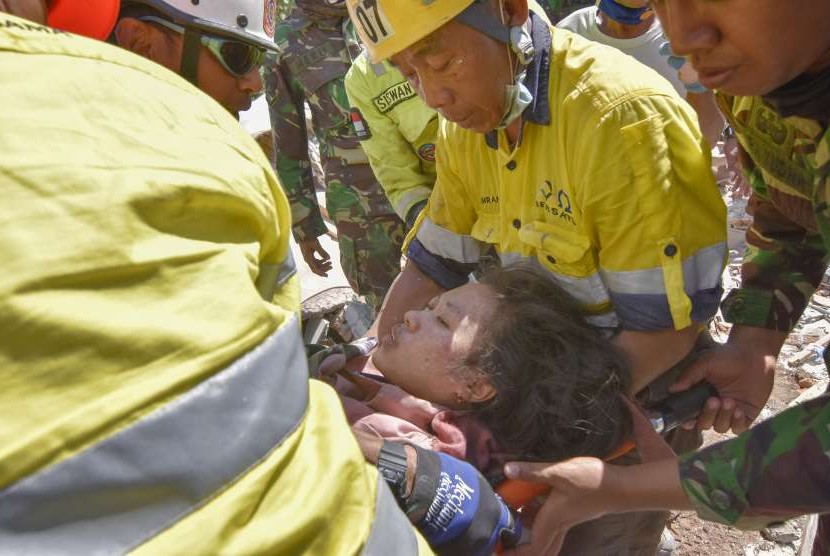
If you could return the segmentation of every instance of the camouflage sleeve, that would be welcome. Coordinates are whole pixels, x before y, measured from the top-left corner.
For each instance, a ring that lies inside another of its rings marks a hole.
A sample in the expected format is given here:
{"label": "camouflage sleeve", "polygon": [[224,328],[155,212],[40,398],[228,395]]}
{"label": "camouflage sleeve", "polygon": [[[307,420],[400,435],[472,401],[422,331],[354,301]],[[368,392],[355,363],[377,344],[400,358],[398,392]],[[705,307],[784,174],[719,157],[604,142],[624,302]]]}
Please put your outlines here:
{"label": "camouflage sleeve", "polygon": [[724,523],[747,529],[755,529],[802,514],[830,512],[830,392],[817,398],[787,410],[735,438],[712,446],[681,458],[680,475],[683,488],[702,519]]}
{"label": "camouflage sleeve", "polygon": [[292,216],[292,227],[295,238],[299,241],[316,238],[327,232],[317,202],[308,150],[308,140],[304,108],[304,95],[300,86],[294,82],[287,64],[270,56],[264,70],[266,93],[276,147],[276,160],[275,169],[290,201]]}
{"label": "camouflage sleeve", "polygon": [[727,321],[737,324],[767,328],[785,332],[793,329],[822,278],[827,267],[827,250],[819,233],[803,228],[779,212],[769,198],[769,189],[764,181],[760,171],[742,150],[741,162],[753,188],[753,193],[747,206],[747,211],[753,218],[753,223],[746,235],[747,248],[742,268],[742,287],[729,293],[722,303],[723,312]]}

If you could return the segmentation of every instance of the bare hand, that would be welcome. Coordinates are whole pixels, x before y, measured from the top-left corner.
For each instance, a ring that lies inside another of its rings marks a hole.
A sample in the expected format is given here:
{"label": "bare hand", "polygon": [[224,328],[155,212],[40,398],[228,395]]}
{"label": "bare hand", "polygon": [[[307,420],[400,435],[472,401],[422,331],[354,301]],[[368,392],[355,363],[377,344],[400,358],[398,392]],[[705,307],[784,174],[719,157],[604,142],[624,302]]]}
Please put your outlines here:
{"label": "bare hand", "polygon": [[[554,464],[542,463],[510,462],[505,468],[507,478],[542,483],[551,487],[549,495],[533,518],[531,543],[508,553],[519,556],[556,554],[560,550],[566,533],[573,526],[614,511],[620,500],[617,476],[631,470],[608,464],[596,458],[581,457]],[[643,462],[665,461],[673,462],[675,457],[671,449],[653,427],[640,408],[625,397],[626,403],[632,415],[632,435]]]}
{"label": "bare hand", "polygon": [[703,356],[683,371],[675,384],[670,387],[671,392],[683,391],[703,380],[709,381],[718,391],[719,397],[709,399],[696,421],[683,424],[684,428],[690,429],[696,427],[701,430],[712,428],[721,434],[731,430],[737,434],[743,433],[760,413],[772,391],[776,356],[786,334],[762,329],[745,328],[741,331],[736,330],[727,344]]}
{"label": "bare hand", "polygon": [[505,469],[508,478],[545,483],[551,487],[551,491],[541,508],[535,516],[530,544],[522,545],[515,550],[506,552],[515,556],[548,555],[558,554],[566,533],[572,526],[601,516],[609,511],[611,504],[604,491],[603,484],[607,466],[604,462],[596,458],[581,457],[554,464],[540,463],[510,463]]}
{"label": "bare hand", "polygon": [[329,272],[332,268],[331,257],[320,244],[319,239],[315,238],[299,242],[302,255],[312,272],[320,276],[327,277]]}

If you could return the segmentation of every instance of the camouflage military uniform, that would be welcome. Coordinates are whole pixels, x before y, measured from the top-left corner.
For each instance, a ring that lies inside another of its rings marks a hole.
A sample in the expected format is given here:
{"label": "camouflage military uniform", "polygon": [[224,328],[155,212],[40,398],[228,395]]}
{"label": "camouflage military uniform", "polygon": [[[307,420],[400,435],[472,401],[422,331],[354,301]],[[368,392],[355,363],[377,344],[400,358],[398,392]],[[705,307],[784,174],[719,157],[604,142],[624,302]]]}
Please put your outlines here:
{"label": "camouflage military uniform", "polygon": [[827,269],[830,240],[830,184],[827,179],[830,168],[830,135],[826,126],[815,121],[794,117],[782,119],[771,106],[758,97],[722,97],[718,98],[720,106],[735,130],[743,150],[741,163],[754,190],[747,209],[755,221],[746,236],[748,247],[742,270],[742,287],[730,293],[723,305],[724,314],[729,322],[784,331],[793,329]]}
{"label": "camouflage military uniform", "polygon": [[[722,304],[726,318],[736,324],[786,331],[792,330],[827,269],[830,240],[830,131],[825,123],[798,117],[783,118],[760,97],[720,97],[719,105],[735,130],[744,151],[742,162],[754,191],[748,209],[755,221],[747,234],[748,248],[742,270],[742,287],[730,293]],[[803,513],[830,512],[830,393],[786,411],[737,438],[683,458],[680,469],[684,488],[703,518],[752,528]],[[817,546],[825,540],[830,522],[825,515]]]}
{"label": "camouflage military uniform", "polygon": [[684,489],[702,518],[747,528],[760,528],[774,521],[781,521],[801,514],[830,512],[830,394],[826,393],[820,397],[790,409],[754,427],[737,438],[711,446],[696,453],[681,457],[680,471]]}
{"label": "camouflage military uniform", "polygon": [[321,160],[326,182],[326,206],[337,227],[342,268],[353,289],[378,308],[388,288],[400,269],[400,255],[404,232],[403,222],[398,218],[377,181],[358,142],[350,120],[349,104],[344,87],[344,77],[356,52],[349,53],[346,37],[349,22],[344,4],[333,6],[323,0],[299,0],[276,30],[276,40],[280,50],[279,59],[266,62],[265,73],[266,89],[277,150],[275,168],[291,201],[294,236],[299,241],[316,238],[325,233],[325,227],[315,195],[308,149],[304,102],[310,105],[314,132],[320,143]]}

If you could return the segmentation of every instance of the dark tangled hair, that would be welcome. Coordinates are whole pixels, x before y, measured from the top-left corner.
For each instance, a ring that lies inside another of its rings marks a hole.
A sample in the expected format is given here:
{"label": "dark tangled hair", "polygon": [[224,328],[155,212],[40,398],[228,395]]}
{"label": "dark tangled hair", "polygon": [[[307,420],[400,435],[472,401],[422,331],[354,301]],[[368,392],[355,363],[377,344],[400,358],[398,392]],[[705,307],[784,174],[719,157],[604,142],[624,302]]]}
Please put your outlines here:
{"label": "dark tangled hair", "polygon": [[480,281],[496,291],[497,303],[492,322],[480,332],[473,348],[462,364],[465,370],[483,373],[491,382],[497,392],[493,398],[475,407],[476,417],[488,427],[503,450],[509,454],[531,460],[555,461],[574,456],[606,456],[620,445],[631,433],[631,417],[621,395],[626,393],[630,384],[630,373],[624,357],[597,328],[589,324],[579,304],[544,271],[526,264],[489,269]]}

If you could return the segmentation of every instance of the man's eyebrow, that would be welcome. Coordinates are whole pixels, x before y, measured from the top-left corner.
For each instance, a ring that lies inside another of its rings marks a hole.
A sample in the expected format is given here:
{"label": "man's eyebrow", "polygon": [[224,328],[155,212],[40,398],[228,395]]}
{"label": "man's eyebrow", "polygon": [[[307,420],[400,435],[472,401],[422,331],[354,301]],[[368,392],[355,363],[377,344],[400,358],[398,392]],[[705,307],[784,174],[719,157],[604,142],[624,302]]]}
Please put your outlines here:
{"label": "man's eyebrow", "polygon": [[440,51],[440,47],[439,43],[435,38],[428,36],[413,46],[413,56],[417,56],[421,57],[430,55]]}
{"label": "man's eyebrow", "polygon": [[[428,36],[423,39],[412,46],[412,53],[409,58],[427,56],[439,51],[440,51],[439,44],[435,38]],[[392,66],[399,69],[399,66],[389,57],[386,61]]]}

